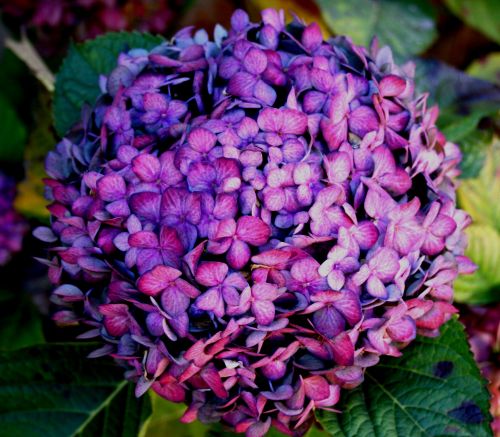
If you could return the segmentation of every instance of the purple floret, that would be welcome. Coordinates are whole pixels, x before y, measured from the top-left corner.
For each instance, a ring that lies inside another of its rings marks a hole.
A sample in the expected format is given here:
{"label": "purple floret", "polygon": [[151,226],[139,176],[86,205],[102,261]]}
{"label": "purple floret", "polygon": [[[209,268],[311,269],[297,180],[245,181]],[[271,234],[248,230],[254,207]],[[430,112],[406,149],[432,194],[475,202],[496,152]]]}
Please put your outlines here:
{"label": "purple floret", "polygon": [[365,50],[344,37],[323,41],[318,25],[294,21],[286,26],[283,13],[269,9],[262,12],[263,23],[251,23],[245,11],[236,11],[227,34],[218,27],[214,43],[203,32],[181,31],[173,40],[148,52],[136,51],[119,55],[117,72],[129,71],[130,85],[116,90],[108,83],[109,94],[99,99],[80,133],[74,130],[47,157],[48,188],[51,198],[52,226],[37,233],[53,245],[49,276],[59,286],[53,294],[62,307],[55,317],[60,324],[82,323],[92,328],[84,337],[101,337],[104,345],[91,356],[111,355],[127,368],[127,377],[137,383],[137,396],[151,388],[168,400],[189,405],[182,421],[218,421],[250,436],[263,436],[271,425],[289,435],[303,435],[314,420],[314,409],[333,409],[342,391],[361,384],[366,367],[376,365],[382,355],[397,356],[418,334],[434,336],[454,312],[452,284],[458,274],[473,271],[470,261],[463,256],[468,215],[456,208],[455,183],[460,154],[456,146],[445,139],[435,125],[438,109],[427,107],[425,96],[415,95],[411,66],[395,66],[387,48]]}

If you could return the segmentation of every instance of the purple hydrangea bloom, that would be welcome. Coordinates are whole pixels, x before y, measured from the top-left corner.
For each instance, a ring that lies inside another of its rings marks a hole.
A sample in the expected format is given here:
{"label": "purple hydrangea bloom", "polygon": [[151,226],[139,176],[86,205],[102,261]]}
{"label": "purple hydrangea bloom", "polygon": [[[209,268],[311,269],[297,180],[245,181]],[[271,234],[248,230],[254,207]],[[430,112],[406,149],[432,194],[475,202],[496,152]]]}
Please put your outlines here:
{"label": "purple hydrangea bloom", "polygon": [[23,238],[27,230],[28,226],[25,220],[15,211],[13,203],[15,198],[16,190],[15,181],[4,173],[0,171],[0,266],[7,264],[13,254],[21,250]]}
{"label": "purple hydrangea bloom", "polygon": [[290,436],[304,434],[313,421],[315,409],[333,409],[342,391],[361,384],[365,368],[376,364],[381,355],[396,355],[419,334],[434,336],[454,312],[452,286],[457,274],[471,272],[471,264],[464,256],[464,229],[471,219],[455,207],[455,179],[461,154],[435,127],[437,108],[427,108],[425,96],[415,95],[411,68],[394,66],[387,49],[357,47],[343,36],[324,42],[318,26],[295,21],[286,26],[283,13],[269,9],[262,12],[263,23],[251,23],[245,11],[235,12],[228,33],[219,28],[213,43],[204,32],[180,31],[173,40],[147,52],[122,53],[116,68],[129,70],[130,86],[116,90],[108,78],[108,95],[98,100],[81,131],[74,130],[47,157],[48,191],[51,197],[52,227],[37,234],[53,244],[49,275],[59,286],[53,294],[62,307],[54,318],[61,324],[80,322],[93,327],[84,337],[101,337],[105,345],[92,356],[111,355],[127,368],[127,377],[137,383],[137,396],[151,389],[167,399],[189,405],[182,420],[218,421],[250,436],[263,436],[271,425]]}

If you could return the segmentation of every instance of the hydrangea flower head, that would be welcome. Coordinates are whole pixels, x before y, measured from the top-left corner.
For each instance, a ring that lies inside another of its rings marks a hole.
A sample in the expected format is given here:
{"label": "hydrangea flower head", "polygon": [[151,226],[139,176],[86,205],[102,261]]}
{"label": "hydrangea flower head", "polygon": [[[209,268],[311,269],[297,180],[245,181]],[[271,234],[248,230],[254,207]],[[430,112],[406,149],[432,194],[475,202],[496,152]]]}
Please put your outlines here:
{"label": "hydrangea flower head", "polygon": [[15,181],[11,177],[0,171],[0,266],[7,264],[11,258],[13,254],[21,250],[23,238],[27,230],[27,224],[23,218],[14,210],[14,202],[16,191]]}
{"label": "hydrangea flower head", "polygon": [[415,95],[411,67],[396,67],[388,48],[365,50],[343,36],[324,42],[317,24],[285,23],[282,11],[263,10],[261,23],[252,23],[244,11],[234,13],[229,32],[217,26],[213,42],[204,31],[185,30],[152,51],[136,50],[121,54],[93,111],[47,156],[48,186],[51,197],[52,227],[43,231],[44,239],[57,241],[51,250],[50,277],[58,286],[53,295],[63,307],[54,317],[61,324],[83,323],[91,328],[83,337],[101,337],[105,345],[92,356],[111,355],[127,368],[127,377],[137,382],[137,396],[151,389],[168,400],[189,405],[182,420],[219,421],[249,436],[263,436],[272,425],[286,434],[299,435],[309,429],[317,409],[333,410],[342,391],[361,384],[365,368],[376,365],[382,355],[397,356],[419,334],[434,336],[456,310],[452,305],[452,282],[459,273],[474,269],[463,254],[468,216],[456,208],[454,180],[461,153],[436,128],[437,107],[427,108],[426,97]]}

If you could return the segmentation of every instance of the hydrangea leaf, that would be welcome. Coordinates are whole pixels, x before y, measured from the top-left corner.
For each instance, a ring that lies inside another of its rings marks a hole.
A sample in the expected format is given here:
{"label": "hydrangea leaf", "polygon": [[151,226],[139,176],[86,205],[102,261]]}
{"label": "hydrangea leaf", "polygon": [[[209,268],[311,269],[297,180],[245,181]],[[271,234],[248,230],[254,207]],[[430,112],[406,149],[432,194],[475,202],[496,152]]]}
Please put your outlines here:
{"label": "hydrangea leaf", "polygon": [[500,86],[500,52],[492,53],[485,57],[475,61],[467,68],[467,73],[472,76],[495,83],[495,84]]}
{"label": "hydrangea leaf", "polygon": [[463,179],[473,178],[477,177],[482,169],[486,159],[487,151],[491,143],[493,136],[492,130],[488,129],[475,129],[459,140],[460,148],[462,152],[462,160],[460,164],[461,173],[460,177]]}
{"label": "hydrangea leaf", "polygon": [[0,350],[13,350],[45,342],[42,328],[41,317],[31,302],[30,302],[25,293],[18,293],[7,290],[0,290]]}
{"label": "hydrangea leaf", "polygon": [[38,104],[34,112],[34,116],[35,122],[24,151],[25,175],[25,179],[18,184],[17,189],[17,195],[15,201],[15,206],[17,210],[27,217],[32,217],[42,221],[48,222],[50,214],[47,209],[48,202],[44,195],[44,189],[43,178],[46,177],[44,161],[47,154],[53,147],[56,141],[52,128],[52,122],[50,114],[50,103],[51,99],[49,94],[44,92],[38,96]]}
{"label": "hydrangea leaf", "polygon": [[88,345],[66,343],[68,344],[50,344],[22,349],[17,351],[0,353],[0,425],[2,435],[13,437],[27,436],[34,437],[57,436],[72,436],[87,437],[100,435],[108,437],[135,437],[141,425],[151,410],[148,396],[135,400],[133,385],[124,380],[122,372],[111,360],[104,359],[92,360],[84,357],[92,350]]}
{"label": "hydrangea leaf", "polygon": [[396,57],[403,58],[420,53],[430,46],[437,36],[435,20],[435,12],[429,1],[425,0],[406,1],[402,0],[382,0],[377,2],[370,0],[340,0],[336,1],[324,0],[316,0],[325,21],[335,34],[344,34],[350,36],[356,44],[367,45],[376,34],[381,45],[390,45]]}
{"label": "hydrangea leaf", "polygon": [[419,59],[415,62],[417,67],[415,77],[417,89],[421,92],[429,92],[429,104],[439,104],[440,110],[440,117],[437,124],[445,133],[450,141],[458,142],[476,129],[478,123],[482,118],[496,113],[500,108],[500,87],[486,81],[472,77],[440,61]]}
{"label": "hydrangea leaf", "polygon": [[104,35],[77,45],[71,45],[69,52],[56,78],[56,84],[53,113],[55,125],[57,132],[61,137],[79,119],[83,103],[93,104],[100,93],[98,82],[100,74],[107,74],[115,67],[117,56],[122,52],[134,48],[151,49],[164,41],[163,37],[144,33],[134,32],[117,32]]}
{"label": "hydrangea leaf", "polygon": [[340,403],[336,406],[342,413],[321,412],[317,415],[324,428],[333,435],[349,437],[424,437],[449,435],[478,437],[491,436],[488,391],[470,352],[463,327],[457,320],[453,319],[441,328],[441,336],[434,338],[419,337],[414,343],[405,350],[402,358],[385,358],[377,365],[367,370],[364,383],[355,390],[345,392]]}
{"label": "hydrangea leaf", "polygon": [[486,150],[484,165],[477,178],[464,180],[457,191],[458,201],[461,207],[469,213],[476,224],[485,224],[495,229],[500,233],[500,204],[497,199],[500,199],[500,142],[498,139]]}
{"label": "hydrangea leaf", "polygon": [[188,424],[184,424],[178,421],[187,407],[183,404],[179,404],[168,401],[151,391],[150,394],[152,406],[152,414],[145,423],[138,437],[163,437],[167,435],[174,435],[177,437],[203,437],[208,434],[210,428],[198,421]]}
{"label": "hydrangea leaf", "polygon": [[446,0],[445,3],[451,11],[470,26],[476,29],[496,42],[500,44],[500,10],[497,0]]}
{"label": "hydrangea leaf", "polygon": [[472,224],[466,231],[469,240],[469,244],[465,254],[478,266],[477,271],[471,275],[460,276],[455,283],[455,297],[457,301],[464,302],[471,304],[485,304],[497,302],[500,300],[500,264],[500,236],[499,232],[487,225],[476,225]]}
{"label": "hydrangea leaf", "polygon": [[0,147],[0,161],[18,161],[22,159],[25,142],[27,133],[24,125],[9,101],[3,94],[0,94],[0,136],[1,140]]}

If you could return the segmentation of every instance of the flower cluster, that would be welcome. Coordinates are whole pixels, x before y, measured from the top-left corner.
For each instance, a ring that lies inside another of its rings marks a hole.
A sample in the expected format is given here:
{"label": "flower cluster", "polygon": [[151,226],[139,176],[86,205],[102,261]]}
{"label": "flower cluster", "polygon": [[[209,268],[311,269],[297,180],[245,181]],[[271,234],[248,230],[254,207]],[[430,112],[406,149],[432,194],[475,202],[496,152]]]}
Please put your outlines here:
{"label": "flower cluster", "polygon": [[107,31],[119,31],[129,29],[159,33],[164,33],[172,22],[176,14],[176,10],[182,6],[183,0],[15,0],[4,2],[0,2],[3,15],[8,24],[19,24],[26,27],[35,33],[38,47],[45,55],[53,55],[56,51],[60,53],[61,47],[65,47],[68,40],[73,39],[82,40],[94,37]]}
{"label": "flower cluster", "polygon": [[4,173],[0,171],[0,266],[7,264],[13,254],[21,250],[23,237],[27,230],[27,224],[24,220],[14,209],[13,204],[16,192],[16,182]]}
{"label": "flower cluster", "polygon": [[219,421],[250,436],[263,436],[272,425],[286,434],[302,434],[312,424],[314,409],[333,409],[342,390],[361,384],[365,368],[377,364],[381,355],[400,356],[400,350],[420,334],[434,336],[456,310],[452,305],[452,282],[458,274],[475,268],[463,255],[468,215],[456,208],[454,179],[461,156],[456,146],[448,142],[435,126],[438,108],[427,108],[425,95],[415,96],[411,66],[400,68],[394,64],[390,50],[373,45],[369,51],[340,36],[325,43],[317,24],[285,23],[283,11],[263,10],[261,23],[252,23],[244,11],[234,13],[229,31],[217,26],[213,42],[204,31],[183,30],[173,40],[150,51],[135,49],[119,56],[117,68],[102,82],[103,94],[91,111],[86,111],[79,129],[73,129],[47,157],[48,187],[51,198],[52,228],[38,229],[38,236],[52,243],[49,275],[58,286],[53,299],[64,307],[54,317],[61,324],[84,323],[91,328],[83,338],[101,337],[105,344],[91,356],[110,355],[128,367],[127,376],[137,382],[137,396],[150,388],[168,400],[189,404],[182,420]]}

